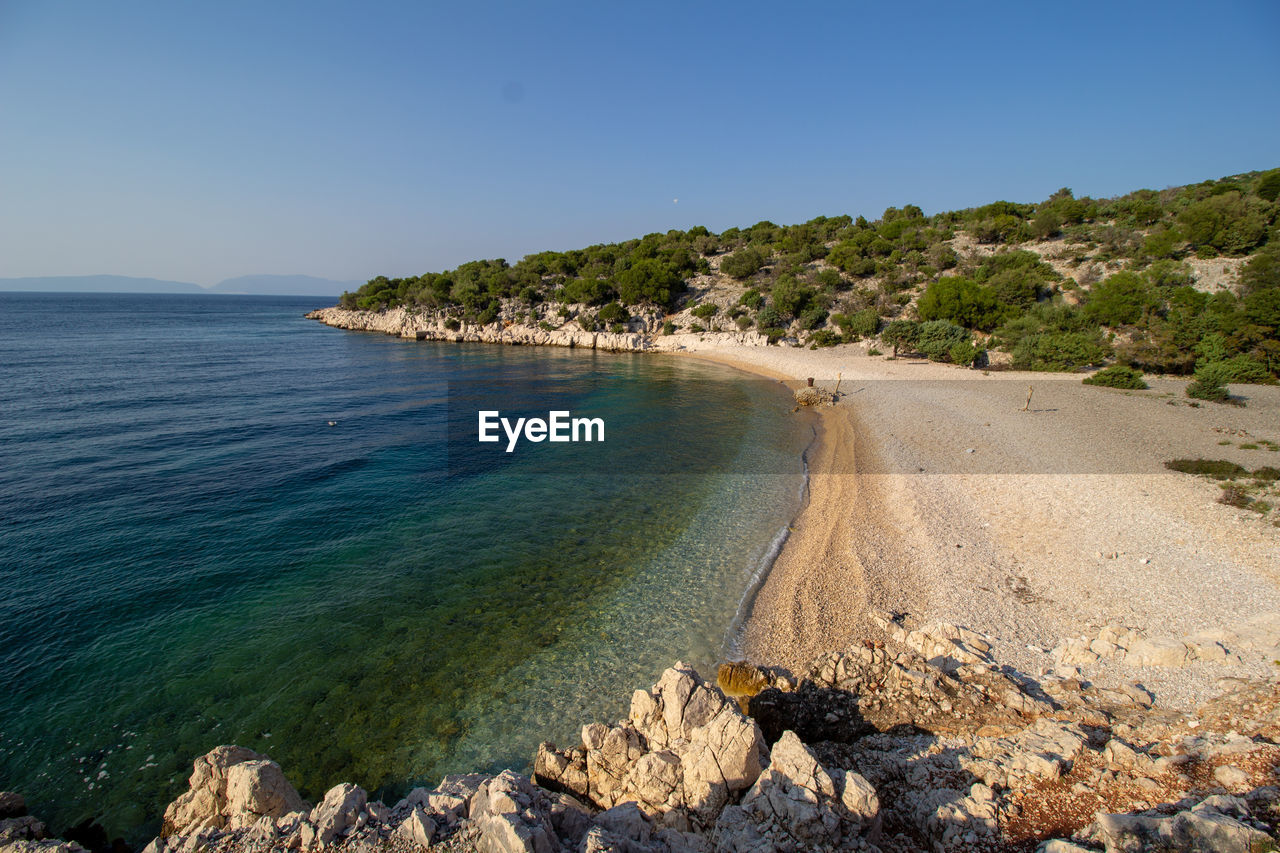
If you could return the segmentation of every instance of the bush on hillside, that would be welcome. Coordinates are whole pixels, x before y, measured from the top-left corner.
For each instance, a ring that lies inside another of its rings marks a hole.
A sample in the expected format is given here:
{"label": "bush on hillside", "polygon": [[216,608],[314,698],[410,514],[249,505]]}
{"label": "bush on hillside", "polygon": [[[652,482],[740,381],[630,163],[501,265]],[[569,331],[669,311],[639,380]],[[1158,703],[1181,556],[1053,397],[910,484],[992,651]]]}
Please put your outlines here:
{"label": "bush on hillside", "polygon": [[1141,372],[1130,367],[1122,365],[1113,365],[1097,372],[1083,379],[1083,384],[1101,386],[1121,389],[1140,390],[1149,388]]}
{"label": "bush on hillside", "polygon": [[741,279],[747,278],[759,271],[764,265],[765,259],[759,250],[753,247],[747,247],[724,258],[720,265],[720,271],[734,278]]}
{"label": "bush on hillside", "polygon": [[920,324],[906,320],[894,320],[887,324],[880,332],[880,338],[881,342],[892,347],[894,358],[898,355],[900,347],[908,349],[914,346],[918,335]]}
{"label": "bush on hillside", "polygon": [[995,293],[991,288],[962,277],[945,277],[931,284],[917,302],[917,311],[921,319],[927,321],[951,321],[972,329],[990,330],[999,322],[1004,312]]}
{"label": "bush on hillside", "polygon": [[1084,310],[1087,315],[1103,325],[1111,326],[1130,325],[1137,323],[1160,304],[1158,296],[1153,293],[1146,279],[1135,272],[1123,271],[1109,277],[1093,289]]}
{"label": "bush on hillside", "polygon": [[820,348],[834,346],[841,343],[841,336],[830,330],[823,329],[813,332],[809,339],[812,345]]}
{"label": "bush on hillside", "polygon": [[970,341],[965,341],[953,345],[949,352],[949,358],[952,363],[963,366],[972,366],[981,356],[985,356],[985,351]]}
{"label": "bush on hillside", "polygon": [[630,319],[630,315],[626,308],[625,308],[617,302],[610,302],[599,309],[598,315],[599,321],[611,324],[624,322]]}
{"label": "bush on hillside", "polygon": [[607,281],[592,279],[573,279],[565,284],[560,295],[562,301],[570,303],[580,303],[594,306],[606,304],[614,295],[614,289]]}
{"label": "bush on hillside", "polygon": [[846,341],[854,341],[874,336],[879,329],[880,321],[878,314],[874,308],[868,308],[851,314],[839,313],[832,315],[832,320],[839,326]]}
{"label": "bush on hillside", "polygon": [[684,282],[680,275],[662,262],[655,259],[645,259],[636,262],[633,266],[619,273],[616,278],[618,295],[621,302],[630,305],[648,302],[663,306],[670,306],[676,294],[685,288]]}
{"label": "bush on hillside", "polygon": [[970,331],[945,320],[934,320],[921,323],[918,328],[915,344],[916,349],[933,361],[943,362],[948,360],[952,349],[961,344],[970,344]]}
{"label": "bush on hillside", "polygon": [[1022,337],[1012,349],[1012,364],[1019,369],[1042,371],[1065,371],[1102,364],[1109,352],[1099,341],[1097,333],[1073,332],[1043,332]]}
{"label": "bush on hillside", "polygon": [[816,328],[824,322],[828,316],[828,312],[817,304],[811,304],[800,313],[798,320],[801,328],[805,330],[811,330]]}

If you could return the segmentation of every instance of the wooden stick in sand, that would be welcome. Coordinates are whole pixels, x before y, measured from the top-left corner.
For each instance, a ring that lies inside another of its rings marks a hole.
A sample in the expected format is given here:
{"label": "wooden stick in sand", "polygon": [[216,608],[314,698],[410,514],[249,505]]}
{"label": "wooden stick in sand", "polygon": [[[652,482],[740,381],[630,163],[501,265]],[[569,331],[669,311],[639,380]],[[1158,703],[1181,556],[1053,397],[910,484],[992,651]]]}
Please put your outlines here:
{"label": "wooden stick in sand", "polygon": [[1034,390],[1032,386],[1028,386],[1028,393],[1026,402],[1020,411],[1026,412],[1029,411],[1029,407],[1032,397]]}

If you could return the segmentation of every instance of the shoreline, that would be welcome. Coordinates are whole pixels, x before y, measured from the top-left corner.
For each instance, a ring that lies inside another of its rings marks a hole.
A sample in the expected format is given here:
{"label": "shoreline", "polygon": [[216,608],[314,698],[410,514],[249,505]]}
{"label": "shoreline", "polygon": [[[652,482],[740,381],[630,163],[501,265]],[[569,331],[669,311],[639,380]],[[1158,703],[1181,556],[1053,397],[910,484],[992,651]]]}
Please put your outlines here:
{"label": "shoreline", "polygon": [[[851,548],[841,544],[851,542],[852,527],[858,514],[859,477],[857,473],[856,428],[850,405],[816,406],[815,438],[805,450],[807,473],[804,500],[778,553],[748,594],[751,599],[737,632],[735,651],[746,661],[761,666],[780,666],[798,676],[802,667],[826,653],[849,647],[865,629],[868,612],[867,577]],[[756,375],[777,379],[796,388],[803,386],[804,378],[721,354],[677,351],[674,355],[731,367]],[[822,571],[811,571],[820,564]]]}
{"label": "shoreline", "polygon": [[[811,376],[828,389],[840,375],[845,399],[822,412],[823,436],[811,474],[813,494],[754,603],[742,648],[752,663],[802,667],[817,654],[883,638],[881,628],[866,617],[873,611],[905,612],[920,623],[947,622],[989,635],[1000,657],[1028,674],[1065,673],[1114,688],[1137,681],[1157,695],[1162,705],[1189,709],[1217,693],[1220,678],[1274,677],[1278,647],[1258,638],[1258,625],[1280,623],[1280,525],[1271,517],[1223,505],[1215,481],[1169,472],[1163,463],[1174,458],[1228,459],[1251,470],[1280,461],[1250,442],[1280,442],[1280,387],[1244,385],[1247,407],[1193,406],[1182,395],[1183,380],[1149,377],[1150,391],[1127,392],[1083,386],[1079,375],[968,371],[912,360],[871,359],[846,346],[813,351],[785,348],[728,350],[712,343],[707,352],[677,352],[764,375]],[[1088,646],[1107,631],[1130,631],[1176,650],[1166,661]]]}
{"label": "shoreline", "polygon": [[[514,328],[462,329],[449,340],[656,352],[711,362],[796,386],[809,376],[828,390],[839,380],[845,400],[816,410],[821,428],[813,449],[808,498],[755,594],[739,632],[739,651],[753,663],[799,669],[818,655],[881,637],[868,615],[873,610],[909,614],[913,620],[954,624],[989,635],[1000,656],[1026,673],[1072,672],[1112,687],[1138,680],[1167,702],[1187,709],[1215,694],[1219,678],[1270,676],[1280,650],[1248,642],[1260,624],[1280,624],[1280,514],[1264,517],[1217,502],[1221,491],[1213,480],[1168,472],[1163,463],[1174,458],[1227,459],[1251,469],[1280,460],[1241,451],[1225,434],[1280,444],[1280,387],[1246,385],[1247,408],[1193,404],[1182,396],[1185,380],[1150,376],[1151,390],[1133,392],[1083,386],[1079,374],[965,370],[912,358],[876,358],[860,343],[821,349],[758,345],[738,335],[627,336],[626,347],[591,334],[589,343],[541,340],[542,330],[518,327],[530,340],[512,338]],[[1087,651],[1092,638],[1119,631],[1186,650],[1172,665],[1124,664]],[[344,322],[328,325],[401,335],[405,318],[342,311]]]}

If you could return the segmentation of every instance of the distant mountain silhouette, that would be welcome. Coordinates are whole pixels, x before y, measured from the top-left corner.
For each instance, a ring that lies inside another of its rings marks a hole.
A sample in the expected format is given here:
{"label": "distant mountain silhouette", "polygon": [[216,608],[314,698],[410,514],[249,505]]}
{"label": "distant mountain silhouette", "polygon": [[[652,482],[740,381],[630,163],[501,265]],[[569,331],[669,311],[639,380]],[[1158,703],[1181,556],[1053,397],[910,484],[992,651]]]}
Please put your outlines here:
{"label": "distant mountain silhouette", "polygon": [[364,282],[340,281],[301,275],[251,275],[224,280],[210,287],[185,282],[112,275],[93,275],[89,276],[60,276],[13,278],[0,278],[0,291],[121,293],[228,294],[264,295],[337,296],[345,290],[355,290]]}
{"label": "distant mountain silhouette", "polygon": [[160,293],[205,293],[209,291],[193,283],[110,275],[94,275],[90,276],[61,276],[18,278],[0,278],[0,291],[81,292]]}

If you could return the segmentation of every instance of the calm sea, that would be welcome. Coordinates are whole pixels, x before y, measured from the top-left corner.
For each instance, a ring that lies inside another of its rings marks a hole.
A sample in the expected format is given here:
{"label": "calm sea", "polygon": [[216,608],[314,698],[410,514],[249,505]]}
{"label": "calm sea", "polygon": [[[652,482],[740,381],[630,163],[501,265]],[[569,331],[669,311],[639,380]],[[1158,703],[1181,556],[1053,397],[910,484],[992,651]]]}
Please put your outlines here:
{"label": "calm sea", "polygon": [[[0,788],[24,792],[34,811],[59,829],[90,818],[135,841],[154,831],[164,805],[184,790],[192,759],[220,743],[236,743],[268,753],[311,800],[342,780],[387,796],[450,772],[527,766],[539,739],[570,741],[582,723],[625,716],[628,697],[679,658],[707,668],[730,650],[743,596],[770,558],[801,499],[803,450],[812,431],[790,414],[784,390],[728,369],[666,357],[531,348],[423,343],[331,329],[301,317],[330,299],[0,293],[0,684]],[[524,445],[512,454],[470,440],[477,406],[527,414],[554,407],[605,419],[605,445]]]}

